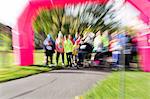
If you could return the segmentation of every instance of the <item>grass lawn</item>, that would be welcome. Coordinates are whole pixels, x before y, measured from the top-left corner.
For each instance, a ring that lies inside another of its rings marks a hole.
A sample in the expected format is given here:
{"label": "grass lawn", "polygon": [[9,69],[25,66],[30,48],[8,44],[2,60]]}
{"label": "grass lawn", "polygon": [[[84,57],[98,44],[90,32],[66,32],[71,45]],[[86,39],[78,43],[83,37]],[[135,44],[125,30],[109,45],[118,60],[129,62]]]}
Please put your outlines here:
{"label": "grass lawn", "polygon": [[9,66],[5,68],[0,68],[0,83],[3,82],[11,80],[20,78],[28,76],[39,73],[48,71],[51,69],[44,67],[31,66],[29,67],[24,67],[12,65],[13,66]]}
{"label": "grass lawn", "polygon": [[[140,72],[136,72],[137,71],[133,72],[125,72],[125,76],[122,76],[121,72],[114,72],[105,80],[101,82],[98,82],[94,87],[84,94],[84,99],[150,99],[150,73]],[[125,77],[124,81],[123,81],[123,77]],[[122,86],[123,84],[125,86]],[[122,83],[123,82],[124,82],[124,84]]]}
{"label": "grass lawn", "polygon": [[[34,54],[34,66],[18,66],[14,65],[14,56],[12,52],[13,51],[8,51],[11,53],[4,53],[0,52],[0,56],[3,56],[1,57],[0,58],[0,83],[3,82],[11,80],[20,78],[28,76],[39,73],[44,72],[50,71],[52,69],[46,66],[44,66],[44,51],[42,50],[36,50]],[[61,65],[62,62],[60,58],[59,64],[60,66],[58,67],[55,68],[57,69],[61,68]],[[56,59],[55,55],[54,53],[53,62],[54,63],[56,62],[55,58]],[[65,57],[65,64],[67,64],[67,61]],[[61,54],[60,57],[61,59]]]}
{"label": "grass lawn", "polygon": [[50,68],[43,66],[44,62],[44,54],[42,53],[37,53],[37,51],[34,55],[35,58],[34,59],[36,65],[34,66],[18,66],[14,65],[14,57],[12,53],[10,53],[4,54],[0,53],[0,56],[4,56],[2,57],[0,57],[0,82],[3,82],[11,80],[20,78],[35,74],[43,72],[46,72],[51,70]]}

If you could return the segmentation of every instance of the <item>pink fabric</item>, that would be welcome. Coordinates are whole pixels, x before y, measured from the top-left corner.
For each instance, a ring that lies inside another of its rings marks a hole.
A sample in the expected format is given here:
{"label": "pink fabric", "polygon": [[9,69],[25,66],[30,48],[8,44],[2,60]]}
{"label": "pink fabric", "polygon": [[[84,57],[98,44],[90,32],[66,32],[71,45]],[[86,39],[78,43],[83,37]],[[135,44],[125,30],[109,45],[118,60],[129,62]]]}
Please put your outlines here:
{"label": "pink fabric", "polygon": [[72,37],[71,39],[70,39],[73,44],[75,43]]}
{"label": "pink fabric", "polygon": [[[139,35],[138,38],[138,45],[139,53],[138,51],[139,55],[139,59],[140,57],[139,61],[141,68],[142,66],[143,71],[148,72],[150,72],[150,63],[149,59],[150,55],[150,46],[149,41],[148,43],[150,32],[149,34],[143,35]],[[144,23],[149,24],[150,24],[150,1],[146,0],[125,0],[128,1],[130,3],[141,12],[139,17],[142,21],[143,20]],[[143,34],[142,32],[141,34]]]}
{"label": "pink fabric", "polygon": [[145,15],[150,16],[150,8],[149,10],[150,6],[150,1],[146,0],[126,0],[129,2],[141,12],[143,12]]}
{"label": "pink fabric", "polygon": [[146,72],[150,72],[150,59],[149,61],[150,53],[150,48],[145,48],[139,47],[139,51],[140,57],[139,56],[140,60],[139,63],[140,61],[140,65],[143,71],[144,70]]}
{"label": "pink fabric", "polygon": [[149,19],[150,17],[147,16],[141,13],[139,17],[139,19],[143,20],[144,23],[149,24]]}
{"label": "pink fabric", "polygon": [[81,39],[79,38],[74,42],[78,45],[81,43]]}
{"label": "pink fabric", "polygon": [[63,44],[60,46],[58,39],[57,37],[55,44],[57,53],[58,52],[63,53],[64,53],[64,42],[63,39],[61,43]]}
{"label": "pink fabric", "polygon": [[95,65],[99,65],[100,64],[100,60],[96,60],[92,62],[96,63],[95,64]]}

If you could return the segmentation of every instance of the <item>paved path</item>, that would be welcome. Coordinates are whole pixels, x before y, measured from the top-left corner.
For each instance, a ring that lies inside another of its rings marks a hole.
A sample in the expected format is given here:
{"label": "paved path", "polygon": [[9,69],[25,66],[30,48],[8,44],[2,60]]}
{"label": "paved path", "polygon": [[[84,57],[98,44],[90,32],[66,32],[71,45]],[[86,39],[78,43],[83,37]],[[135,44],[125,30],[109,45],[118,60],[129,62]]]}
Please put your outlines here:
{"label": "paved path", "polygon": [[12,81],[0,84],[0,99],[74,99],[75,96],[77,96],[81,95],[89,89],[99,80],[101,80],[105,78],[109,73],[97,71],[79,70],[56,70],[49,72],[36,75],[25,78]]}

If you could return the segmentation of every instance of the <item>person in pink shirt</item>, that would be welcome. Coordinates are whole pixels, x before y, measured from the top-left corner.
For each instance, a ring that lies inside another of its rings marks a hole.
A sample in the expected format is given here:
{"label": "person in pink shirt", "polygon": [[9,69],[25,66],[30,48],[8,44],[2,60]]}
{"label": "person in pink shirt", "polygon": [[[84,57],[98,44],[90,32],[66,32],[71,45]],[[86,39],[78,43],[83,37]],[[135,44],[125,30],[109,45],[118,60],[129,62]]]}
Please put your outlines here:
{"label": "person in pink shirt", "polygon": [[60,53],[62,57],[62,64],[64,67],[64,41],[63,34],[60,32],[62,31],[60,31],[57,38],[55,43],[56,51],[56,63],[58,66],[59,59]]}
{"label": "person in pink shirt", "polygon": [[75,44],[75,40],[74,42],[73,38],[71,34],[69,34],[69,38],[73,44]]}

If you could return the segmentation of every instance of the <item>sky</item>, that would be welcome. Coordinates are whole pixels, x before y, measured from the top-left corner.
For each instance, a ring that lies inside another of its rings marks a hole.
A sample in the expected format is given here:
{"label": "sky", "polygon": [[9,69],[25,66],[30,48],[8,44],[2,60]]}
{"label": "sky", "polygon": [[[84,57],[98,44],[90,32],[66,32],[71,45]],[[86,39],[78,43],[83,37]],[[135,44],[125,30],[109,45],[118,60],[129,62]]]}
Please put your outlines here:
{"label": "sky", "polygon": [[[8,25],[12,27],[16,24],[17,19],[24,8],[25,8],[26,4],[30,1],[28,0],[0,0],[0,22],[6,25]],[[135,17],[138,17],[136,16],[140,13],[138,11],[129,4],[127,4],[120,10],[121,11],[117,13],[118,15],[118,19],[121,19],[123,25],[134,25],[139,23],[139,21],[137,21]],[[123,0],[115,0],[117,1],[116,6],[117,7],[119,7],[122,2],[121,1]]]}
{"label": "sky", "polygon": [[28,0],[0,0],[0,22],[6,25],[8,25],[12,27],[13,25],[14,27],[14,23],[15,24],[17,19],[19,15],[22,11],[25,6],[28,2]]}

